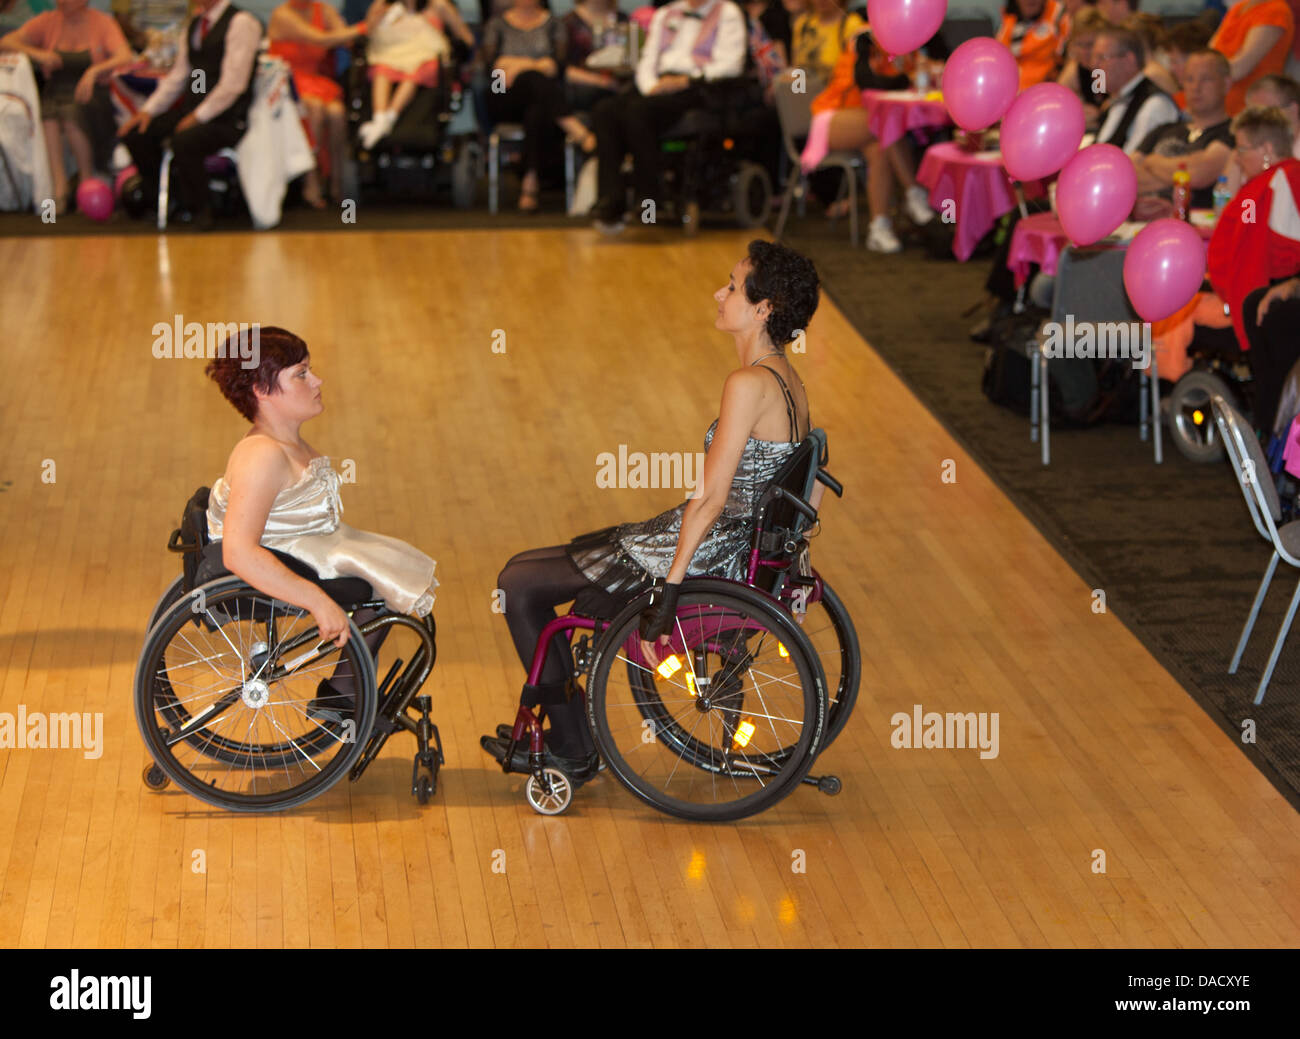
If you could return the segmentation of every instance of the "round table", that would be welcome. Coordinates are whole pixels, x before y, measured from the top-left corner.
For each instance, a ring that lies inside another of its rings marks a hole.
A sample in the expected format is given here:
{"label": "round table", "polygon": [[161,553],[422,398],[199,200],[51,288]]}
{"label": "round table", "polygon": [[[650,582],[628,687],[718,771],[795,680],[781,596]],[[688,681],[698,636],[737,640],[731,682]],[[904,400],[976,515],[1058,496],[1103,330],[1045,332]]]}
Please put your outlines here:
{"label": "round table", "polygon": [[[930,202],[941,220],[955,224],[953,252],[957,259],[964,262],[971,256],[979,242],[1000,217],[1018,206],[1013,181],[1003,166],[1000,151],[969,152],[951,141],[927,148],[917,175],[917,182],[930,190]],[[1027,195],[1042,194],[1039,181],[1025,187]]]}
{"label": "round table", "polygon": [[951,125],[951,119],[942,101],[927,99],[927,95],[915,90],[886,91],[878,90],[862,90],[863,107],[868,115],[870,130],[884,148],[892,145],[910,130]]}

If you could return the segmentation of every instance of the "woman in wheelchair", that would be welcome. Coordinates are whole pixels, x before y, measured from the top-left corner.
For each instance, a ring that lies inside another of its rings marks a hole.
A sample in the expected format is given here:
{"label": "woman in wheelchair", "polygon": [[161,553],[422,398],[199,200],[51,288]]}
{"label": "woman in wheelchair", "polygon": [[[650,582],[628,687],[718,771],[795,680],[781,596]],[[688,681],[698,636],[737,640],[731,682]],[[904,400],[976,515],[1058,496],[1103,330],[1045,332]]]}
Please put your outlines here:
{"label": "woman in wheelchair", "polygon": [[[698,496],[647,521],[619,525],[577,537],[570,544],[532,550],[513,556],[499,576],[507,622],[522,663],[528,668],[544,627],[556,617],[554,607],[575,599],[579,610],[609,618],[654,585],[653,605],[641,616],[640,630],[645,657],[657,663],[652,645],[669,632],[683,579],[709,574],[743,582],[753,538],[755,505],[771,480],[809,432],[809,406],[804,389],[784,348],[806,328],[818,305],[819,279],[811,261],[780,244],[754,241],[714,298],[717,304],[716,328],[732,335],[740,366],[724,381],[720,412],[705,436],[706,456]],[[551,641],[538,685],[525,684],[519,702],[529,707],[544,706],[551,723],[545,742],[545,762],[567,774],[575,787],[593,776],[600,764],[573,680],[573,661]],[[511,726],[504,725],[480,744],[502,764],[512,741]],[[529,771],[529,748],[521,743],[509,761],[510,771]],[[815,509],[823,491],[819,483],[811,501]]]}
{"label": "woman in wheelchair", "polygon": [[[342,647],[349,637],[349,617],[319,584],[294,572],[270,550],[281,552],[313,569],[321,580],[353,576],[366,582],[391,611],[423,617],[431,613],[436,585],[434,560],[398,539],[354,529],[340,521],[339,477],[328,461],[301,437],[301,425],[322,412],[321,379],[311,371],[307,346],[301,338],[279,327],[260,328],[258,367],[247,370],[236,350],[210,362],[206,370],[226,398],[253,425],[231,452],[224,475],[212,486],[207,515],[209,537],[219,544],[223,566],[264,594],[309,611],[323,639]],[[335,673],[321,684],[306,711],[311,718],[351,705],[352,675]],[[380,628],[366,639],[372,655],[376,654],[387,628]],[[351,619],[359,626],[376,614],[361,609]]]}

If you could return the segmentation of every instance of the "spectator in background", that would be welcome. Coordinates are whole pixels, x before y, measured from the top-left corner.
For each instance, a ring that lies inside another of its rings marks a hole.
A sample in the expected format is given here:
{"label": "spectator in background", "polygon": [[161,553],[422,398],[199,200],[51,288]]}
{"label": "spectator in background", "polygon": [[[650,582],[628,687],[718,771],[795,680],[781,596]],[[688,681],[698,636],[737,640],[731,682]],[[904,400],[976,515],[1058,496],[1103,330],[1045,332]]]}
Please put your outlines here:
{"label": "spectator in background", "polygon": [[632,151],[637,206],[657,193],[660,173],[659,134],[689,110],[702,104],[704,85],[707,81],[736,78],[744,71],[747,49],[745,16],[731,0],[675,0],[654,13],[636,72],[636,90],[604,100],[594,109],[598,155],[599,194],[595,212],[595,224],[602,233],[617,234],[624,229],[625,193],[622,172],[624,156]]}
{"label": "spectator in background", "polygon": [[1136,12],[1119,24],[1124,28],[1134,33],[1141,39],[1145,54],[1145,62],[1141,73],[1172,97],[1180,90],[1179,82],[1172,74],[1155,56],[1156,48],[1162,38],[1163,31],[1161,19],[1154,15],[1142,12]]}
{"label": "spectator in background", "polygon": [[56,215],[64,213],[68,201],[69,183],[63,159],[65,140],[74,153],[80,178],[90,178],[97,168],[106,167],[114,144],[112,108],[106,85],[113,70],[129,63],[134,58],[118,23],[108,14],[88,8],[88,0],[57,0],[57,10],[40,13],[0,39],[0,50],[24,53],[45,77],[40,99],[41,117],[51,173]]}
{"label": "spectator in background", "polygon": [[1254,425],[1267,434],[1273,432],[1282,384],[1300,354],[1300,268],[1300,161],[1292,157],[1294,142],[1288,120],[1276,109],[1248,108],[1232,121],[1238,158],[1247,181],[1220,217],[1209,246],[1207,272],[1215,290],[1228,306],[1241,349],[1246,350],[1255,386]]}
{"label": "spectator in background", "polygon": [[[619,83],[611,72],[586,67],[588,59],[605,45],[606,36],[622,27],[625,32],[629,24],[627,16],[617,9],[615,0],[580,0],[562,21],[566,36],[566,56],[565,79],[568,106],[573,113],[592,111],[599,102],[613,95]],[[593,154],[597,143],[594,133],[584,127],[575,140],[586,154]]]}
{"label": "spectator in background", "polygon": [[[871,216],[867,241],[868,250],[884,253],[899,253],[903,247],[894,232],[889,215],[890,198],[895,182],[904,189],[904,201],[909,217],[918,226],[928,223],[934,216],[924,189],[917,184],[905,137],[883,149],[870,129],[862,98],[862,89],[900,89],[910,85],[905,71],[916,64],[913,55],[891,60],[874,41],[868,29],[859,31],[837,63],[831,83],[812,102],[812,114],[831,113],[826,144],[829,150],[861,150],[867,163],[868,205]],[[815,165],[821,156],[805,155],[805,168]],[[831,217],[845,215],[840,210],[827,211]]]}
{"label": "spectator in background", "polygon": [[1071,27],[1068,37],[1065,65],[1057,81],[1079,96],[1083,103],[1088,128],[1095,130],[1100,120],[1100,110],[1106,96],[1100,77],[1093,74],[1096,68],[1093,60],[1094,48],[1098,33],[1110,25],[1095,7],[1083,6],[1070,20]]}
{"label": "spectator in background", "polygon": [[428,0],[427,5],[419,0],[374,0],[367,14],[365,25],[369,41],[367,53],[372,90],[372,117],[358,129],[358,138],[364,149],[372,148],[391,133],[403,109],[410,103],[418,86],[433,87],[439,83],[441,65],[451,57],[451,46],[446,33],[448,26],[462,42],[472,48],[475,41],[455,7],[446,0]]}
{"label": "spectator in background", "polygon": [[1135,151],[1139,143],[1155,128],[1179,120],[1182,116],[1172,99],[1141,71],[1146,63],[1145,49],[1139,36],[1128,29],[1113,27],[1102,31],[1097,35],[1094,52],[1094,63],[1103,74],[1109,101],[1097,137],[1097,143],[1111,144],[1129,153]]}
{"label": "spectator in background", "polygon": [[1228,62],[1219,52],[1206,49],[1190,55],[1183,66],[1183,82],[1187,98],[1188,120],[1159,127],[1143,138],[1132,157],[1138,180],[1139,198],[1134,210],[1135,219],[1148,220],[1172,214],[1171,192],[1174,175],[1184,163],[1191,178],[1193,208],[1210,208],[1213,204],[1212,191],[1217,180],[1225,171],[1233,154],[1234,140],[1224,102],[1230,85]]}
{"label": "spectator in background", "polygon": [[1225,104],[1230,115],[1235,115],[1245,107],[1245,92],[1254,81],[1265,75],[1279,75],[1284,73],[1294,37],[1294,17],[1286,0],[1240,0],[1226,13],[1209,46],[1224,54],[1230,62],[1232,85]]}
{"label": "spectator in background", "polygon": [[145,52],[155,45],[162,34],[174,30],[178,36],[189,19],[189,5],[187,0],[112,0],[111,10],[132,49],[137,52]]}
{"label": "spectator in background", "polygon": [[779,0],[749,0],[743,6],[751,27],[751,40],[755,27],[774,45],[780,60],[779,68],[784,68],[790,65],[792,33],[792,20],[787,6]]}
{"label": "spectator in background", "polygon": [[366,30],[364,24],[348,27],[336,9],[320,0],[287,0],[272,12],[268,28],[269,52],[285,61],[291,67],[294,85],[304,110],[318,166],[307,174],[303,197],[312,208],[323,209],[326,204],[321,192],[320,169],[327,165],[330,173],[330,195],[340,199],[343,164],[346,160],[347,130],[342,88],[334,76],[333,55],[335,47],[349,43]]}
{"label": "spectator in background", "polygon": [[1183,67],[1188,55],[1207,49],[1215,29],[1203,20],[1197,19],[1192,21],[1180,23],[1164,31],[1159,45],[1164,58],[1164,66],[1180,87],[1173,95],[1176,104],[1182,109],[1186,109],[1186,100],[1182,89]]}
{"label": "spectator in background", "polygon": [[1021,89],[1055,78],[1063,49],[1064,37],[1060,28],[1065,10],[1057,0],[1008,0],[996,38],[1011,50],[1019,67]]}
{"label": "spectator in background", "polygon": [[830,80],[837,63],[851,40],[866,24],[857,13],[845,13],[844,0],[812,0],[808,10],[796,19],[792,27],[792,50],[791,66],[806,71],[809,92],[821,91]]}
{"label": "spectator in background", "polygon": [[[1300,159],[1300,85],[1290,78],[1278,76],[1265,76],[1258,80],[1246,91],[1247,107],[1275,108],[1283,114],[1291,129],[1294,143],[1293,156]],[[1227,189],[1234,196],[1246,179],[1235,151],[1224,172],[1227,179]]]}

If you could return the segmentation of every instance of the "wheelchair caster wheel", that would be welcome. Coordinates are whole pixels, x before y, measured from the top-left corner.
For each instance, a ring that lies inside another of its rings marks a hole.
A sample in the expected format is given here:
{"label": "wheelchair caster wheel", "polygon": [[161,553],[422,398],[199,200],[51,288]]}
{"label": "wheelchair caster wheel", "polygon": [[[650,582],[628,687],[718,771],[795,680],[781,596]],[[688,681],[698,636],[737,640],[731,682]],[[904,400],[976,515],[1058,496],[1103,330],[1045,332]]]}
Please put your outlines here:
{"label": "wheelchair caster wheel", "polygon": [[834,775],[826,775],[819,779],[817,785],[819,791],[830,796],[838,795],[841,791],[842,785],[840,778]]}
{"label": "wheelchair caster wheel", "polygon": [[541,780],[535,775],[529,777],[525,790],[527,801],[534,811],[544,815],[557,815],[563,813],[568,807],[572,799],[573,785],[565,773],[557,769],[548,767],[543,769]]}
{"label": "wheelchair caster wheel", "polygon": [[427,804],[435,790],[435,783],[433,777],[428,774],[423,774],[418,777],[415,790],[415,794],[420,805]]}
{"label": "wheelchair caster wheel", "polygon": [[170,781],[168,776],[159,767],[156,763],[152,763],[143,770],[142,778],[146,786],[153,790],[161,790],[167,787]]}

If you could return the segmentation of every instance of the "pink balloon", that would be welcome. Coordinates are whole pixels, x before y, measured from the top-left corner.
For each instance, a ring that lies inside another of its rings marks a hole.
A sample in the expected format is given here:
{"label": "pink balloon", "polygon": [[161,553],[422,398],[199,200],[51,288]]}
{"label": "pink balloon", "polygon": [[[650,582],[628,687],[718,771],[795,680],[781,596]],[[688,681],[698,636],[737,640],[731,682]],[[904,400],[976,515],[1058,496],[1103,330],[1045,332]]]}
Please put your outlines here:
{"label": "pink balloon", "polygon": [[979,37],[968,40],[955,49],[943,68],[942,83],[944,103],[955,124],[968,132],[983,130],[1001,119],[1015,98],[1019,88],[1019,71],[1014,57],[1006,46],[991,37]]}
{"label": "pink balloon", "polygon": [[1044,178],[1060,170],[1077,150],[1085,130],[1085,116],[1080,99],[1066,87],[1056,83],[1042,83],[1026,89],[1013,101],[1002,122],[1000,138],[1003,162],[1009,174],[1016,180],[1029,181]]}
{"label": "pink balloon", "polygon": [[115,179],[113,193],[115,198],[120,200],[125,183],[133,176],[138,173],[137,167],[132,164],[118,173]]}
{"label": "pink balloon", "polygon": [[112,213],[114,205],[113,192],[107,182],[99,178],[90,177],[82,180],[77,188],[76,201],[78,210],[93,220],[100,222],[108,220]]}
{"label": "pink balloon", "polygon": [[942,25],[947,9],[947,0],[868,0],[868,21],[873,38],[890,55],[907,54],[928,42]]}
{"label": "pink balloon", "polygon": [[1092,244],[1115,230],[1131,212],[1137,196],[1137,179],[1133,163],[1119,148],[1109,144],[1095,144],[1080,151],[1066,163],[1057,182],[1056,205],[1061,225],[1073,243],[1080,246]]}
{"label": "pink balloon", "polygon": [[1128,248],[1123,267],[1123,280],[1132,305],[1144,321],[1155,322],[1170,316],[1190,301],[1201,285],[1206,269],[1206,246],[1199,233],[1187,223],[1177,219],[1167,218],[1154,221],[1138,233]]}

